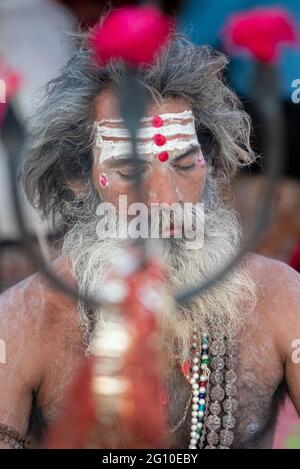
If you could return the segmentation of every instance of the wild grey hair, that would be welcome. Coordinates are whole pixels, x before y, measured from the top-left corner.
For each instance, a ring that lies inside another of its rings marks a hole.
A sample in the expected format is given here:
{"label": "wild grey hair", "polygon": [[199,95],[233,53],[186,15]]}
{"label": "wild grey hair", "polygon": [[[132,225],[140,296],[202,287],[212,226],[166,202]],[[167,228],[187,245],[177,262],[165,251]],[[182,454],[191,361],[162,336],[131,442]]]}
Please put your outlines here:
{"label": "wild grey hair", "polygon": [[[72,227],[78,218],[82,202],[70,188],[70,181],[79,181],[86,189],[85,202],[98,199],[98,197],[91,183],[92,151],[94,141],[93,122],[95,97],[106,87],[111,86],[118,91],[122,87],[125,68],[123,61],[116,61],[104,67],[96,66],[92,59],[92,53],[86,45],[86,36],[83,36],[73,56],[62,70],[60,75],[47,85],[45,98],[37,110],[29,136],[24,157],[23,180],[26,194],[32,205],[42,211],[46,216],[59,217],[67,230]],[[148,96],[161,99],[173,97],[183,97],[191,106],[195,116],[197,133],[214,180],[225,185],[235,173],[238,167],[249,164],[254,157],[250,147],[250,121],[248,116],[243,110],[235,93],[224,83],[222,72],[227,64],[227,58],[222,54],[213,50],[207,46],[195,46],[182,35],[174,34],[173,38],[158,56],[151,66],[139,68],[137,74]]]}

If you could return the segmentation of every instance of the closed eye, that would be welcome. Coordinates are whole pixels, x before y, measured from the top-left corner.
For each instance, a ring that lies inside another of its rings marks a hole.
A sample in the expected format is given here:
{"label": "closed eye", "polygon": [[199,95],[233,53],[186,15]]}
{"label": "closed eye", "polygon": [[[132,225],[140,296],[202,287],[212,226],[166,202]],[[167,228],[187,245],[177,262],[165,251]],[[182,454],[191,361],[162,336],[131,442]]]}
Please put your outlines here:
{"label": "closed eye", "polygon": [[131,174],[123,174],[120,172],[118,172],[119,176],[123,179],[127,181],[132,181],[136,178],[136,174],[135,173]]}
{"label": "closed eye", "polygon": [[196,167],[196,163],[194,162],[191,164],[186,166],[174,165],[175,168],[182,171],[189,171],[195,168]]}
{"label": "closed eye", "polygon": [[197,167],[196,162],[199,156],[199,149],[197,148],[193,148],[187,153],[177,158],[173,161],[173,167],[181,171],[189,171]]}

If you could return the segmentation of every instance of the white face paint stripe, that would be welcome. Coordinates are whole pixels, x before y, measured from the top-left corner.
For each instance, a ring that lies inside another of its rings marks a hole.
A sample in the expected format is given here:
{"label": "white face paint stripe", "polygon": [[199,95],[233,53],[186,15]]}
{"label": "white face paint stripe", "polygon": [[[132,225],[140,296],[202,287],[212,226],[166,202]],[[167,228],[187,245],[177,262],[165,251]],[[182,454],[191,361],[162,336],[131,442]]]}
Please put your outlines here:
{"label": "white face paint stripe", "polygon": [[[194,119],[194,117],[192,111],[188,110],[189,111],[185,111],[178,113],[169,113],[159,114],[159,116],[163,121],[166,120],[175,120],[190,119]],[[125,122],[121,119],[103,119],[95,123],[104,123],[106,122],[109,123],[123,123]],[[143,117],[142,119],[141,117],[141,122],[152,122],[153,117]]]}
{"label": "white face paint stripe", "polygon": [[[138,128],[137,137],[139,139],[141,138],[146,139],[152,138],[155,133],[161,133],[167,137],[173,136],[178,134],[191,135],[195,133],[193,126],[188,123],[183,125],[175,124],[162,127],[158,128],[150,127],[139,129]],[[130,139],[130,135],[127,129],[119,128],[111,128],[98,125],[96,131],[100,133],[102,137]]]}
{"label": "white face paint stripe", "polygon": [[[154,159],[157,154],[163,151],[172,152],[176,150],[183,150],[191,146],[199,146],[198,138],[192,139],[175,139],[170,142],[162,147],[158,147],[153,143],[146,145],[145,144],[137,145],[137,150],[140,157],[147,160]],[[114,158],[128,158],[131,154],[132,147],[130,142],[125,142],[115,143],[115,142],[108,145],[104,145],[101,150],[101,155],[100,162],[106,161],[107,159]],[[178,155],[177,154],[173,156],[175,159]]]}
{"label": "white face paint stripe", "polygon": [[[137,143],[137,153],[142,157],[153,158],[161,152],[173,152],[176,150],[181,150],[193,145],[199,145],[198,139],[196,134],[194,117],[191,111],[185,111],[181,113],[170,113],[159,115],[163,123],[160,127],[152,125],[138,129],[137,136],[139,140]],[[128,130],[124,128],[122,120],[105,120],[105,124],[120,122],[120,128],[112,127],[103,124],[104,121],[95,122],[96,134],[96,138],[95,145],[101,149],[99,159],[101,163],[111,158],[117,158],[128,157],[131,153],[132,147]],[[159,134],[166,138],[166,142],[162,145],[155,144],[155,136]],[[153,123],[153,117],[142,118],[142,122]],[[166,119],[171,123],[163,124]],[[123,139],[117,141],[114,138]]]}

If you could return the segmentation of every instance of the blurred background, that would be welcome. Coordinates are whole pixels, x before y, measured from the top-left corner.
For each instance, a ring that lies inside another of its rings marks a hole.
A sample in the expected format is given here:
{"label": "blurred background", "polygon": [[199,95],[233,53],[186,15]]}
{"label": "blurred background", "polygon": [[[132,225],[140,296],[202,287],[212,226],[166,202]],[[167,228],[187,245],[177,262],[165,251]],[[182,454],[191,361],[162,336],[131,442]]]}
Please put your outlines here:
{"label": "blurred background", "polygon": [[[43,85],[57,75],[62,65],[71,56],[73,44],[72,35],[80,28],[85,29],[93,25],[107,8],[137,2],[89,0],[0,0],[0,78],[8,84],[6,93],[22,126],[27,129],[29,118],[36,103],[41,99]],[[286,141],[281,178],[275,189],[275,199],[272,209],[272,221],[269,228],[256,247],[256,252],[286,262],[300,272],[300,101],[300,93],[295,93],[295,79],[300,89],[300,51],[295,48],[285,48],[277,67],[280,78],[286,137]],[[184,31],[196,44],[209,44],[218,50],[223,50],[220,33],[226,20],[232,13],[256,7],[278,6],[286,9],[300,29],[300,0],[271,1],[235,0],[180,0],[162,2],[166,12],[176,15],[179,30]],[[5,147],[0,140],[0,271],[0,289],[4,290],[35,271],[35,267],[19,246],[19,234],[12,207]],[[250,168],[241,172],[233,183],[234,198],[245,232],[249,230],[255,209],[260,202],[261,191],[266,182],[264,157],[262,157]],[[254,128],[252,143],[258,154],[262,153],[263,128],[255,109],[251,92],[251,73],[253,69],[253,60],[244,56],[230,58],[226,79],[243,102],[252,119]],[[50,258],[55,258],[59,245],[59,238],[47,221],[40,221],[23,197],[23,206],[34,236],[44,235],[48,238],[50,249]],[[299,421],[291,404],[287,401],[280,417],[274,447],[283,446],[286,436]],[[1,103],[0,92],[0,127],[6,103]]]}

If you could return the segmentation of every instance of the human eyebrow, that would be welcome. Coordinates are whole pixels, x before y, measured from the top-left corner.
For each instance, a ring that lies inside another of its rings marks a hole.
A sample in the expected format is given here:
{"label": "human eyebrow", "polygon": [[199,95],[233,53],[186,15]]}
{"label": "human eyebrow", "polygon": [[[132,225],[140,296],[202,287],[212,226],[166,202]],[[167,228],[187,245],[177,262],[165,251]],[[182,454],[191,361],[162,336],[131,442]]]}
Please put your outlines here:
{"label": "human eyebrow", "polygon": [[179,162],[186,157],[194,153],[199,151],[201,147],[199,146],[201,145],[192,145],[192,146],[188,148],[185,152],[175,158],[174,158],[173,162],[177,163]]}

